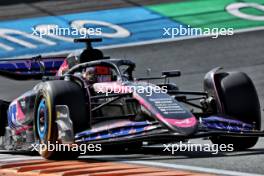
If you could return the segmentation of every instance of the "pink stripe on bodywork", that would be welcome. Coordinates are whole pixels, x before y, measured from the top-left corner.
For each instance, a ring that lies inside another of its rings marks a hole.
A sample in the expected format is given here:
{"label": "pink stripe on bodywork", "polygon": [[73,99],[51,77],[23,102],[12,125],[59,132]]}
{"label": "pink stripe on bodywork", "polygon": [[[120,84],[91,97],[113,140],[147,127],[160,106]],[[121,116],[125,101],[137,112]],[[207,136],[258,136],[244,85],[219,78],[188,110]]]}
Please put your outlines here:
{"label": "pink stripe on bodywork", "polygon": [[16,105],[17,107],[17,114],[16,114],[18,122],[19,121],[21,121],[25,119],[25,115],[22,110],[20,105],[18,101]]}
{"label": "pink stripe on bodywork", "polygon": [[20,127],[16,129],[15,130],[15,134],[18,135],[27,130],[33,127],[31,126],[22,126],[24,127]]}
{"label": "pink stripe on bodywork", "polygon": [[196,118],[194,117],[190,117],[192,118],[180,119],[172,119],[166,118],[165,120],[171,124],[175,126],[182,127],[180,128],[185,128],[194,126],[197,122]]}
{"label": "pink stripe on bodywork", "polygon": [[159,119],[163,121],[165,121],[170,124],[174,126],[180,127],[183,128],[192,127],[196,125],[197,123],[197,119],[194,117],[187,118],[183,119],[178,119],[164,118],[160,113],[153,109],[153,107],[141,97],[138,95],[134,93],[134,96],[140,103],[142,105],[148,109],[152,109],[153,112],[154,110],[154,115]]}

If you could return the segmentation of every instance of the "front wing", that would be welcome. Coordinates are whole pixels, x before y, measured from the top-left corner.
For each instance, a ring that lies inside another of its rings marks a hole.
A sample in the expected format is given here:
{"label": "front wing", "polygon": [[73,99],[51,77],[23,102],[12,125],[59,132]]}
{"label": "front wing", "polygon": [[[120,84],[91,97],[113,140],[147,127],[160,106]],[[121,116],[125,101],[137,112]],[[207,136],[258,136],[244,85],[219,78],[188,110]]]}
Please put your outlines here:
{"label": "front wing", "polygon": [[75,143],[91,143],[114,144],[128,143],[148,141],[155,143],[161,143],[183,141],[187,139],[218,136],[243,137],[264,137],[264,131],[255,130],[253,125],[247,124],[237,120],[216,116],[210,116],[212,117],[204,118],[199,120],[199,126],[196,132],[192,134],[187,136],[179,133],[173,132],[166,128],[158,122],[147,122],[149,121],[141,122],[129,122],[125,125],[113,127],[111,130],[107,129],[103,130],[89,130],[79,133],[75,137]]}

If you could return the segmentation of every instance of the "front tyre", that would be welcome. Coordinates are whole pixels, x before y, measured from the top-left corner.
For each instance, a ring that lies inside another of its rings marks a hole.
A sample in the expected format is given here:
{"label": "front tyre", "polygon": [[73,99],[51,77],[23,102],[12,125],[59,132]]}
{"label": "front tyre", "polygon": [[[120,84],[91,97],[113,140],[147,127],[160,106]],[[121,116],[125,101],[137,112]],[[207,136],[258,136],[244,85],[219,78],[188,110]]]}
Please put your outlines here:
{"label": "front tyre", "polygon": [[[226,115],[230,116],[249,124],[254,125],[256,130],[261,130],[261,116],[260,105],[257,93],[254,85],[252,81],[245,73],[239,72],[229,72],[227,73],[221,73],[217,75],[216,80],[216,85],[219,93],[219,97]],[[228,137],[218,136],[211,139],[213,143],[218,144],[233,144],[234,150],[242,150],[254,147],[258,140],[258,137]]]}
{"label": "front tyre", "polygon": [[60,159],[58,160],[67,159],[74,159],[78,157],[78,152],[62,151],[57,151],[56,148],[54,150],[54,146],[58,146],[61,142],[58,138],[58,129],[56,121],[56,105],[66,105],[69,110],[70,116],[73,126],[74,133],[76,133],[86,129],[89,127],[89,119],[86,115],[85,97],[84,93],[79,85],[73,82],[60,80],[50,81],[43,83],[37,95],[35,107],[35,113],[34,128],[37,143],[41,144],[39,148],[39,152],[41,156],[47,159]]}

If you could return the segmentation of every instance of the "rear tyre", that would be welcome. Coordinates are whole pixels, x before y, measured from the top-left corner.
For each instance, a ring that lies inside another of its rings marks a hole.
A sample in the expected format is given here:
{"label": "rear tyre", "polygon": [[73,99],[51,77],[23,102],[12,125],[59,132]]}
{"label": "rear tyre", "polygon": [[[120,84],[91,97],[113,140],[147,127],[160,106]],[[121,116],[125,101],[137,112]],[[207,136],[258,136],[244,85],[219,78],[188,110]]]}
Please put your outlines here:
{"label": "rear tyre", "polygon": [[[225,114],[229,116],[250,124],[255,125],[255,129],[260,130],[261,128],[261,116],[260,105],[257,93],[254,85],[252,81],[245,73],[239,72],[230,72],[228,73],[220,73],[216,78],[216,82],[219,94],[220,100],[224,109]],[[213,143],[218,144],[233,144],[234,150],[242,150],[254,147],[258,140],[258,137],[226,137],[220,136],[218,137],[214,137],[211,139]]]}
{"label": "rear tyre", "polygon": [[[36,140],[41,144],[51,144],[55,145],[61,143],[58,140],[58,128],[56,122],[56,114],[55,109],[56,105],[66,105],[69,110],[71,120],[73,123],[73,129],[75,134],[88,128],[89,126],[89,117],[86,116],[86,112],[85,101],[85,97],[84,93],[79,85],[73,82],[60,80],[55,80],[57,81],[52,81],[43,83],[42,87],[39,91],[36,99],[35,114],[35,120],[34,125],[36,136]],[[79,156],[79,152],[65,152],[53,150],[48,150],[47,148],[43,148],[39,153],[43,157],[47,159],[54,159],[58,160],[67,159],[74,159]]]}

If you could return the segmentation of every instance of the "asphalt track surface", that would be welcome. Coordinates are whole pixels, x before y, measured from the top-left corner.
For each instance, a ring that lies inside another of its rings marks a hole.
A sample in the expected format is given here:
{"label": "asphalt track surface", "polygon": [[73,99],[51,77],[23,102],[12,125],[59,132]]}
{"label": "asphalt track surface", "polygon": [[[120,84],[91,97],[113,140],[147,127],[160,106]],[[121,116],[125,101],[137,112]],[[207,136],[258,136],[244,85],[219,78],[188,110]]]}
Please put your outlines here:
{"label": "asphalt track surface", "polygon": [[[207,38],[192,39],[188,40],[138,46],[120,48],[105,50],[105,53],[113,57],[131,59],[137,63],[136,76],[145,76],[147,68],[152,68],[152,75],[159,75],[162,70],[173,69],[181,69],[183,76],[174,80],[179,85],[181,89],[192,90],[202,90],[202,83],[203,77],[207,71],[217,66],[222,66],[227,70],[236,70],[246,72],[253,80],[256,86],[263,110],[264,104],[264,58],[263,53],[264,39],[264,31],[256,31],[252,32],[248,32],[226,37],[221,37],[217,39]],[[173,155],[165,152],[162,152],[163,148],[158,148],[147,149],[141,152],[137,152],[129,154],[121,154],[98,156],[83,156],[84,159],[93,158],[126,161],[138,161],[159,163],[176,164],[192,166],[198,166],[208,168],[223,169],[242,172],[264,174],[264,141],[262,138],[254,148],[246,151],[237,152],[221,153],[215,155],[205,152],[178,152]],[[34,85],[35,81],[29,82],[15,82],[1,78],[0,97],[4,97],[4,99],[11,99]],[[3,154],[0,155],[0,161],[4,162],[7,160],[16,159],[16,157],[28,159],[33,157],[17,155]],[[208,143],[208,141],[201,140],[195,141],[196,142]],[[10,6],[1,6],[1,8],[10,8]],[[264,120],[264,113],[262,110],[262,116]],[[42,4],[47,2],[38,2]],[[262,119],[262,127],[264,122]]]}

